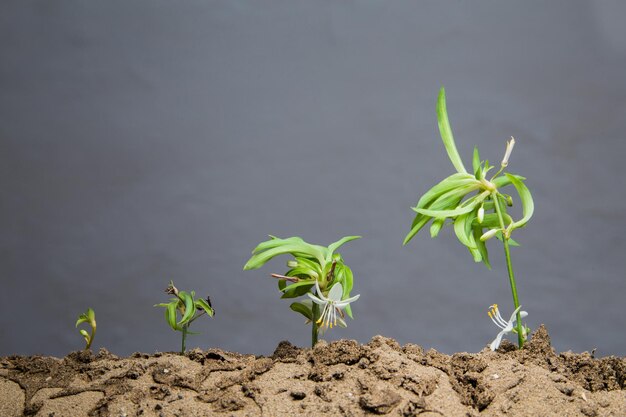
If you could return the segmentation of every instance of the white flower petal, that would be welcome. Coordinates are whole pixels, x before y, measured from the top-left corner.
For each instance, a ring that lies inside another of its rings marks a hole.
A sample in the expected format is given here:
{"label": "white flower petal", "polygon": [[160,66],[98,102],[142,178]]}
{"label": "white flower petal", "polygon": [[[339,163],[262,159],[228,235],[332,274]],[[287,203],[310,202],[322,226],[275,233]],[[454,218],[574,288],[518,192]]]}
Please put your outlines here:
{"label": "white flower petal", "polygon": [[314,302],[319,305],[325,305],[327,302],[317,297],[311,293],[307,293],[307,296]]}
{"label": "white flower petal", "polygon": [[509,333],[505,330],[500,331],[497,336],[490,345],[490,348],[493,352],[494,351],[500,346],[504,334]]}
{"label": "white flower petal", "polygon": [[342,300],[340,301],[335,304],[337,308],[341,308],[342,310],[344,308],[351,303],[359,299],[360,295],[360,294],[344,300]]}
{"label": "white flower petal", "polygon": [[341,301],[341,297],[343,296],[343,288],[341,284],[342,283],[336,283],[330,290],[327,298],[328,300],[338,302],[336,301]]}
{"label": "white flower petal", "polygon": [[319,298],[320,299],[324,301],[328,301],[328,300],[323,294],[319,286],[319,284],[317,280],[316,280],[315,284],[316,290],[316,292]]}

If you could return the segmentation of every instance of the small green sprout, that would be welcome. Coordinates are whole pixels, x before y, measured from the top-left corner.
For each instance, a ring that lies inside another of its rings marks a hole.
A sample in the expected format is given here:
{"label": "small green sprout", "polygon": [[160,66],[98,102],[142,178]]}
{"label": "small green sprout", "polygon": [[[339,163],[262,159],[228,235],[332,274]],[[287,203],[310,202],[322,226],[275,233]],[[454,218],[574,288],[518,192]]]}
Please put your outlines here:
{"label": "small green sprout", "polygon": [[[526,336],[521,320],[522,319],[510,254],[510,246],[519,246],[511,237],[514,230],[524,227],[530,219],[534,210],[534,203],[530,192],[524,183],[525,177],[505,172],[516,140],[512,138],[507,143],[506,149],[498,171],[488,179],[487,174],[493,168],[488,161],[481,161],[478,149],[474,149],[472,165],[473,173],[468,173],[460,157],[455,144],[447,113],[445,91],[443,86],[439,93],[437,108],[438,124],[442,139],[450,160],[457,171],[433,187],[422,196],[413,210],[417,213],[411,226],[411,230],[404,239],[405,245],[427,224],[433,220],[430,230],[431,237],[436,237],[444,224],[451,224],[459,241],[466,246],[476,262],[482,262],[490,269],[490,265],[486,241],[495,237],[503,242],[509,278],[516,314],[515,322],[519,348],[523,346]],[[522,209],[522,218],[515,222],[507,212],[507,208],[514,204],[511,196],[501,192],[503,188],[512,184],[520,198]]]}
{"label": "small green sprout", "polygon": [[[182,332],[182,339],[181,354],[184,354],[186,350],[186,338],[188,334],[198,334],[189,331],[189,327],[193,321],[206,314],[210,317],[214,317],[215,311],[211,304],[210,297],[203,299],[195,299],[195,291],[188,292],[184,291],[179,291],[174,285],[172,280],[164,292],[174,296],[169,303],[164,303],[156,304],[155,307],[165,307],[165,318],[167,323],[173,330]],[[181,317],[180,320],[176,320],[179,313]]]}
{"label": "small green sprout", "polygon": [[85,340],[86,343],[85,350],[90,350],[96,331],[96,324],[95,313],[92,308],[88,308],[86,312],[79,315],[78,319],[75,326],[76,327],[83,323],[88,323],[91,328],[91,335],[86,330],[82,329],[79,331]]}
{"label": "small green sprout", "polygon": [[289,306],[292,310],[301,314],[312,324],[312,346],[316,345],[318,338],[318,333],[337,325],[346,327],[344,312],[348,317],[353,318],[350,303],[357,300],[359,295],[350,298],[350,293],[353,287],[353,275],[351,270],[344,262],[340,254],[335,252],[340,246],[352,240],[360,238],[360,236],[351,236],[345,237],[327,247],[310,244],[298,237],[292,237],[284,240],[270,235],[270,240],[261,243],[252,251],[253,255],[244,266],[244,270],[258,269],[271,259],[277,256],[287,254],[291,255],[295,258],[287,262],[288,271],[283,275],[271,274],[271,276],[278,279],[278,288],[282,293],[281,298],[296,298],[306,295],[310,298],[294,302]]}

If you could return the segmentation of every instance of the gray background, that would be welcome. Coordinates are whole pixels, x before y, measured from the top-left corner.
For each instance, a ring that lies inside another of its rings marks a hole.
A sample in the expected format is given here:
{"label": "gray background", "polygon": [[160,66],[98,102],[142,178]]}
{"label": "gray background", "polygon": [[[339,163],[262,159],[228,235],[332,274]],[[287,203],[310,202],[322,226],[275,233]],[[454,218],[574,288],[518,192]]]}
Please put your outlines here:
{"label": "gray background", "polygon": [[377,333],[447,352],[481,350],[497,333],[485,310],[496,301],[508,317],[512,305],[501,248],[491,241],[493,272],[474,262],[447,228],[436,241],[422,232],[406,247],[401,246],[418,196],[453,171],[438,135],[434,108],[439,85],[446,85],[450,117],[461,154],[468,165],[475,144],[486,158],[498,162],[510,134],[518,138],[509,170],[526,176],[536,202],[536,214],[529,226],[514,236],[524,245],[513,252],[521,300],[531,328],[546,323],[557,350],[598,350],[598,355],[626,354],[626,338],[623,334],[626,255],[623,164],[626,153],[626,9],[623,2],[544,1],[515,4],[492,1],[421,2],[369,1],[122,1],[1,2],[0,14],[0,355],[40,353],[62,355],[83,345],[74,324],[77,315],[91,305],[100,325],[94,348],[105,347],[116,353],[178,349],[180,336],[169,329],[153,304],[166,299],[163,289],[171,278],[181,288],[210,292],[218,312],[214,320],[199,321],[189,345],[268,355],[283,338],[306,347],[311,331],[280,297],[270,272],[284,272],[284,258],[256,271],[241,271],[251,249],[269,234],[301,237],[325,245],[345,235],[360,234],[365,238],[346,245],[342,253],[355,272],[355,293],[361,293],[348,328],[330,332],[327,339],[352,338],[365,342]]}

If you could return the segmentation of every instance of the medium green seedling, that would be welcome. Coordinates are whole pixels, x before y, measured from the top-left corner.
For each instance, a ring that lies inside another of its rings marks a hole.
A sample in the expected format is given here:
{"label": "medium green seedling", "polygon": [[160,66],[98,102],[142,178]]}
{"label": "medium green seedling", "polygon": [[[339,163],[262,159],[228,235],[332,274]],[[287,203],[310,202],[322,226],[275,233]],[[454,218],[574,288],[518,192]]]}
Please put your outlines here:
{"label": "medium green seedling", "polygon": [[195,299],[195,291],[185,292],[187,291],[179,291],[174,285],[172,280],[164,292],[174,296],[169,303],[164,303],[156,304],[155,307],[165,307],[165,318],[168,325],[175,331],[180,331],[182,335],[181,354],[184,354],[186,350],[186,341],[187,335],[199,333],[190,332],[189,327],[195,320],[204,315],[214,317],[215,311],[211,304],[210,297],[203,299]]}
{"label": "medium green seedling", "polygon": [[353,286],[353,274],[350,268],[345,264],[341,255],[335,252],[339,247],[348,242],[360,238],[360,236],[351,236],[345,237],[327,247],[307,243],[299,237],[292,237],[284,240],[270,235],[270,240],[261,243],[252,252],[252,256],[244,266],[244,270],[258,269],[271,259],[277,256],[286,254],[293,256],[293,260],[287,262],[288,271],[284,275],[276,274],[270,275],[278,280],[278,288],[282,294],[281,298],[290,299],[306,296],[309,298],[294,302],[290,305],[291,310],[301,314],[312,324],[311,338],[313,347],[317,342],[319,334],[335,326],[346,327],[345,315],[353,318],[350,304],[358,299],[360,295],[350,296]]}
{"label": "medium green seedling", "polygon": [[92,308],[88,308],[88,310],[84,313],[80,314],[75,326],[77,329],[79,325],[83,323],[88,323],[91,328],[91,333],[88,333],[86,330],[82,329],[78,332],[84,337],[86,343],[85,350],[90,350],[91,346],[96,333],[96,319],[94,310]]}
{"label": "medium green seedling", "polygon": [[[495,237],[503,243],[509,279],[515,310],[508,323],[502,318],[496,304],[490,307],[488,315],[502,331],[490,346],[492,350],[497,349],[504,334],[512,332],[517,334],[519,348],[523,346],[529,329],[522,325],[521,319],[526,316],[527,312],[521,311],[511,259],[510,246],[519,246],[511,237],[514,230],[524,227],[530,219],[534,210],[534,203],[530,192],[524,183],[524,177],[506,172],[515,141],[512,137],[507,143],[505,154],[496,173],[488,178],[488,172],[494,168],[488,161],[481,161],[478,149],[474,149],[471,173],[467,171],[460,157],[455,144],[447,113],[445,91],[443,86],[439,93],[437,108],[438,123],[441,136],[448,155],[457,172],[444,179],[424,194],[413,209],[417,214],[404,241],[405,245],[426,225],[432,220],[430,231],[431,237],[436,237],[445,224],[452,225],[457,238],[462,244],[466,246],[476,262],[482,262],[491,270],[486,241]],[[511,195],[503,193],[502,189],[510,185],[514,187],[520,199],[522,210],[522,219],[514,220],[507,212],[507,207],[514,205]]]}

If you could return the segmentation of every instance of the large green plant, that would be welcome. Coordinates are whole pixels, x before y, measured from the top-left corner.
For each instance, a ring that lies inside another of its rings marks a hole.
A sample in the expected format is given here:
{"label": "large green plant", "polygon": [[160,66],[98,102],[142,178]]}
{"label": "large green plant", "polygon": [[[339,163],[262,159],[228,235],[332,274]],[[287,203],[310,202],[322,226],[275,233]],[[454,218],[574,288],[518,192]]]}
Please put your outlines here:
{"label": "large green plant", "polygon": [[[482,262],[491,269],[486,242],[489,238],[495,237],[502,240],[515,310],[515,319],[497,324],[503,329],[511,327],[510,331],[517,332],[519,348],[523,346],[527,331],[526,327],[522,326],[521,319],[525,314],[520,308],[510,253],[510,246],[518,246],[511,236],[513,231],[525,226],[532,216],[534,208],[533,200],[530,192],[524,183],[525,177],[505,172],[515,142],[513,138],[507,143],[506,151],[499,168],[495,174],[488,178],[488,172],[494,168],[488,161],[482,161],[477,148],[473,149],[472,172],[467,171],[460,157],[455,144],[447,113],[445,91],[443,86],[439,93],[437,107],[438,125],[445,148],[450,159],[457,172],[444,179],[424,194],[413,209],[416,213],[410,231],[404,239],[404,244],[408,243],[418,232],[432,220],[430,231],[431,237],[436,237],[444,225],[451,224],[459,241],[466,246],[476,262]],[[514,204],[511,196],[502,192],[503,188],[513,185],[520,199],[523,213],[521,219],[513,220],[506,209]],[[495,314],[490,308],[490,317]]]}
{"label": "large green plant", "polygon": [[284,274],[272,274],[271,276],[278,279],[278,288],[282,293],[281,298],[290,299],[301,297],[307,295],[308,299],[293,302],[290,306],[292,310],[301,314],[312,324],[312,347],[317,341],[319,332],[337,325],[345,327],[344,312],[352,319],[352,312],[349,304],[360,296],[349,297],[353,286],[353,275],[351,269],[345,264],[341,255],[335,252],[340,246],[352,240],[360,238],[359,236],[351,236],[345,237],[327,247],[307,243],[299,237],[291,237],[284,240],[270,235],[270,240],[260,243],[252,252],[252,256],[244,266],[244,270],[258,269],[274,257],[282,255],[291,255],[294,259],[287,262],[288,271]]}

